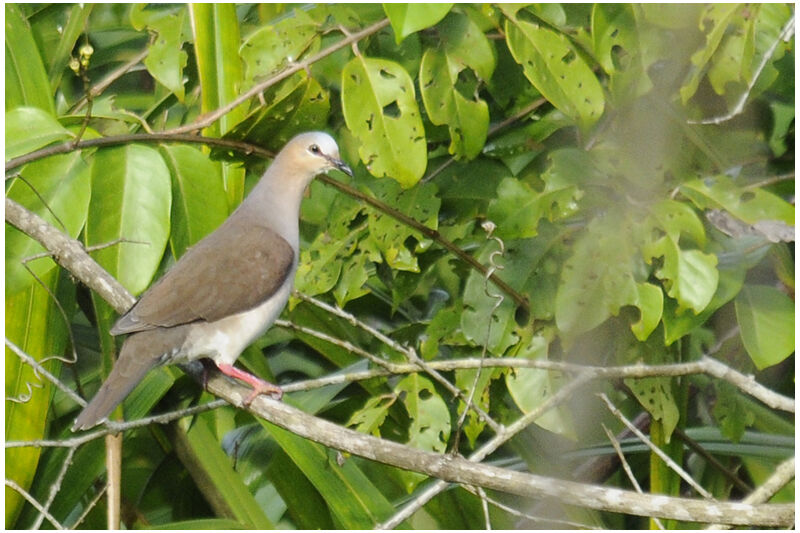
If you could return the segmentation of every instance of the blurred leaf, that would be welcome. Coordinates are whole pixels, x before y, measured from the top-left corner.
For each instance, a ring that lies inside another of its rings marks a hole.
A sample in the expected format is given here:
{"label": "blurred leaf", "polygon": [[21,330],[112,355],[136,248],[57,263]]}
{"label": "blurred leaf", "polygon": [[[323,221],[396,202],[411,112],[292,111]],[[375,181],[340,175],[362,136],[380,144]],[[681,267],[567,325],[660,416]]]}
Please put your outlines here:
{"label": "blurred leaf", "polygon": [[649,283],[637,283],[637,289],[638,295],[634,305],[640,309],[640,320],[635,323],[631,324],[631,329],[638,340],[645,341],[657,326],[662,317],[664,296],[661,288]]}
{"label": "blurred leaf", "polygon": [[346,65],[342,73],[342,109],[347,126],[360,141],[359,153],[361,160],[373,176],[380,177],[389,176],[407,188],[413,186],[424,174],[427,162],[424,130],[415,98],[414,86],[408,73],[397,63],[380,59],[356,56]]}
{"label": "blurred leaf", "polygon": [[737,186],[730,177],[719,175],[714,177],[689,181],[681,186],[681,192],[687,196],[698,207],[708,209],[724,209],[745,222],[753,224],[761,220],[779,220],[793,226],[795,216],[794,207],[786,201],[767,191],[757,188],[745,188]]}
{"label": "blurred leaf", "polygon": [[617,314],[622,306],[632,304],[637,301],[638,293],[633,274],[635,263],[635,252],[632,231],[626,222],[619,215],[613,216],[610,212],[605,218],[593,220],[575,242],[572,255],[567,261],[562,272],[557,294],[555,313],[557,325],[563,333],[576,334],[591,330],[606,320],[609,316]]}
{"label": "blurred leaf", "polygon": [[[20,6],[15,4],[5,4],[5,41],[6,45],[5,66],[5,110],[9,111],[18,107],[27,106],[38,108],[50,115],[55,115],[55,108],[50,91],[50,85],[40,53],[32,34],[29,23],[21,11]],[[8,150],[5,159],[9,158]]]}
{"label": "blurred leaf", "polygon": [[396,40],[398,44],[407,36],[418,31],[434,25],[440,21],[450,10],[453,4],[452,3],[432,4],[396,4],[384,3],[383,8],[390,21],[396,36]]}
{"label": "blurred leaf", "polygon": [[747,427],[751,427],[755,421],[755,416],[754,412],[748,409],[746,403],[740,401],[739,391],[732,385],[726,382],[717,382],[715,385],[717,396],[715,404],[712,412],[719,425],[721,433],[733,442],[739,442],[744,434]]}
{"label": "blurred leaf", "polygon": [[762,369],[779,363],[794,352],[794,304],[786,294],[773,287],[762,285],[745,285],[739,293],[735,301],[736,315],[744,345],[757,368]]}
{"label": "blurred leaf", "polygon": [[497,190],[497,199],[490,203],[487,216],[498,225],[498,236],[508,239],[530,238],[536,236],[539,220],[545,218],[551,221],[555,220],[573,200],[578,190],[573,186],[569,186],[545,191],[540,193],[533,190],[522,181],[512,178],[506,178],[500,184]]}

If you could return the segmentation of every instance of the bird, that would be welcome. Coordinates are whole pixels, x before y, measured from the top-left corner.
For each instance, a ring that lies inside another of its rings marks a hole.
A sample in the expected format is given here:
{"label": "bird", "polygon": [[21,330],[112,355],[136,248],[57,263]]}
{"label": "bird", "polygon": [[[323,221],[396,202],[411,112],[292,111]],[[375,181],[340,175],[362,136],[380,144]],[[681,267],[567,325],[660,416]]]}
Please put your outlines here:
{"label": "bird", "polygon": [[110,330],[111,335],[128,334],[112,371],[93,398],[80,413],[73,424],[73,431],[91,428],[106,419],[152,368],[162,365],[182,363],[200,359],[210,359],[222,373],[247,383],[254,388],[244,404],[249,405],[259,394],[267,394],[279,399],[282,393],[279,387],[233,366],[241,352],[268,329],[278,317],[288,300],[293,285],[299,257],[299,211],[304,192],[312,180],[319,174],[336,169],[352,176],[352,169],[341,159],[336,141],[325,132],[308,132],[292,137],[275,157],[252,191],[230,216],[215,230],[193,246],[120,317]]}

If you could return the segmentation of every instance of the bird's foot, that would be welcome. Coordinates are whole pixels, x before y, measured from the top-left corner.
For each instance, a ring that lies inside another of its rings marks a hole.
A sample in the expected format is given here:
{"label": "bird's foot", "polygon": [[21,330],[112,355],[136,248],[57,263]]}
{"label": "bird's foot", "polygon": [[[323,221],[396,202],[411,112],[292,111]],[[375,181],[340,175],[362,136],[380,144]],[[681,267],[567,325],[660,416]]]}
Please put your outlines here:
{"label": "bird's foot", "polygon": [[253,387],[253,392],[244,400],[244,406],[248,406],[254,401],[256,397],[262,394],[269,394],[273,399],[280,400],[283,394],[282,389],[278,386],[261,379],[245,371],[238,369],[232,365],[222,364],[216,364],[220,371],[227,375],[245,382],[249,384]]}

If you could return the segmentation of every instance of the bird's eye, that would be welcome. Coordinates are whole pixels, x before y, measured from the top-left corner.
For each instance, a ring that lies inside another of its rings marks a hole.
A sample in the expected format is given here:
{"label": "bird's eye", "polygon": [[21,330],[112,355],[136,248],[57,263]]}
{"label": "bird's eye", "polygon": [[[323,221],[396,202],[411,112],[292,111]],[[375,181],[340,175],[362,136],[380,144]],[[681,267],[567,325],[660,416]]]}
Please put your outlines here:
{"label": "bird's eye", "polygon": [[314,144],[309,147],[310,152],[314,154],[319,154],[322,152],[321,151],[318,145]]}

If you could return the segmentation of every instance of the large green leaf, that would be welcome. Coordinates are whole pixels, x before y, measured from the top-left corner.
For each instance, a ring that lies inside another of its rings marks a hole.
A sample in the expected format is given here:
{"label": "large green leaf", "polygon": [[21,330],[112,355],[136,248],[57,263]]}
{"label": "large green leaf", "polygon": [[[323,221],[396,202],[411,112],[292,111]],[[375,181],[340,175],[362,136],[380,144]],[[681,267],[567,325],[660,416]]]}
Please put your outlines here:
{"label": "large green leaf", "polygon": [[[67,154],[53,156],[26,165],[21,172],[22,179],[14,179],[6,192],[7,197],[16,201],[74,238],[78,236],[86,221],[90,195],[90,168],[79,151]],[[41,245],[7,223],[5,231],[5,278],[7,295],[27,288],[36,280],[22,265],[24,260],[44,251]],[[28,262],[27,266],[33,271],[34,275],[41,277],[57,266],[50,257],[43,257]]]}
{"label": "large green leaf", "polygon": [[170,241],[174,257],[180,257],[187,249],[218,227],[227,218],[228,208],[219,167],[198,149],[189,146],[173,145],[163,145],[160,150],[172,176],[171,230]]}
{"label": "large green leaf", "polygon": [[389,176],[407,188],[412,186],[423,176],[427,163],[425,133],[415,98],[414,86],[408,73],[397,63],[381,59],[369,58],[359,55],[348,62],[342,73],[342,109],[347,126],[360,142],[358,150],[361,160],[372,175],[378,177]]}
{"label": "large green leaf", "polygon": [[497,233],[500,237],[508,239],[531,238],[537,235],[538,224],[541,219],[555,220],[573,200],[577,193],[577,188],[572,185],[545,191],[540,193],[533,190],[524,182],[513,178],[506,178],[500,184],[497,190],[497,198],[491,202],[487,213],[490,219],[498,226]]}
{"label": "large green leaf", "polygon": [[[224,106],[234,100],[239,95],[243,81],[242,63],[239,56],[240,38],[239,25],[234,4],[191,4],[192,27],[194,34],[194,44],[201,90],[201,113],[208,113]],[[222,172],[229,208],[234,208],[242,201],[244,194],[244,169],[221,163]],[[203,131],[209,136],[220,137],[229,131],[245,117],[247,105],[242,103]]]}
{"label": "large green leaf", "polygon": [[398,45],[407,36],[418,31],[434,25],[442,19],[449,11],[453,4],[451,3],[435,3],[431,4],[415,3],[410,4],[390,3],[384,3],[383,7],[393,27]]}
{"label": "large green leaf", "polygon": [[523,68],[525,75],[544,97],[565,114],[577,121],[582,127],[588,127],[598,120],[603,113],[604,99],[602,88],[590,67],[565,36],[541,25],[524,20],[510,9],[506,9],[505,33],[508,46],[515,59]]}
{"label": "large green leaf", "polygon": [[5,154],[6,160],[28,153],[57,141],[69,139],[73,136],[69,131],[62,127],[58,121],[51,115],[35,107],[18,107],[6,113],[5,120]]}
{"label": "large green leaf", "polygon": [[22,106],[29,106],[38,108],[51,115],[55,115],[55,108],[50,92],[50,85],[44,65],[38,48],[34,40],[29,23],[21,11],[20,6],[10,3],[5,5],[5,100],[6,111]]}
{"label": "large green leaf", "polygon": [[773,287],[762,285],[745,285],[735,300],[736,314],[742,340],[749,355],[758,368],[762,369],[777,364],[793,353],[795,345],[794,324],[794,303],[786,294]]}
{"label": "large green leaf", "polygon": [[[122,283],[132,294],[139,294],[148,286],[161,261],[170,230],[171,188],[169,170],[156,149],[138,145],[130,145],[122,147],[98,150],[92,170],[92,193],[85,233],[86,245],[111,244],[92,253],[95,260]],[[136,242],[114,242],[120,239]]]}
{"label": "large green leaf", "polygon": [[334,518],[336,527],[346,529],[364,529],[371,528],[394,513],[394,507],[365,475],[353,459],[345,460],[341,463],[337,462],[337,452],[328,449],[321,445],[297,436],[285,430],[259,419],[261,423],[322,496]]}
{"label": "large green leaf", "polygon": [[[41,283],[28,284],[26,288],[12,295],[6,295],[5,316],[5,337],[37,361],[62,354],[67,345],[67,331],[64,317],[60,313],[49,290],[61,297],[61,306],[68,308],[63,291],[57,291],[59,272],[54,269],[40,275]],[[24,363],[10,348],[6,347],[5,364],[5,440],[31,441],[44,438],[49,424],[48,415],[51,405],[52,383],[34,373],[34,369]],[[25,490],[29,489],[36,473],[42,448],[36,447],[6,448],[5,455],[5,477],[14,481]],[[13,528],[25,502],[21,494],[7,486],[5,494],[5,523],[7,528]],[[62,362],[51,359],[42,366],[57,376]]]}

